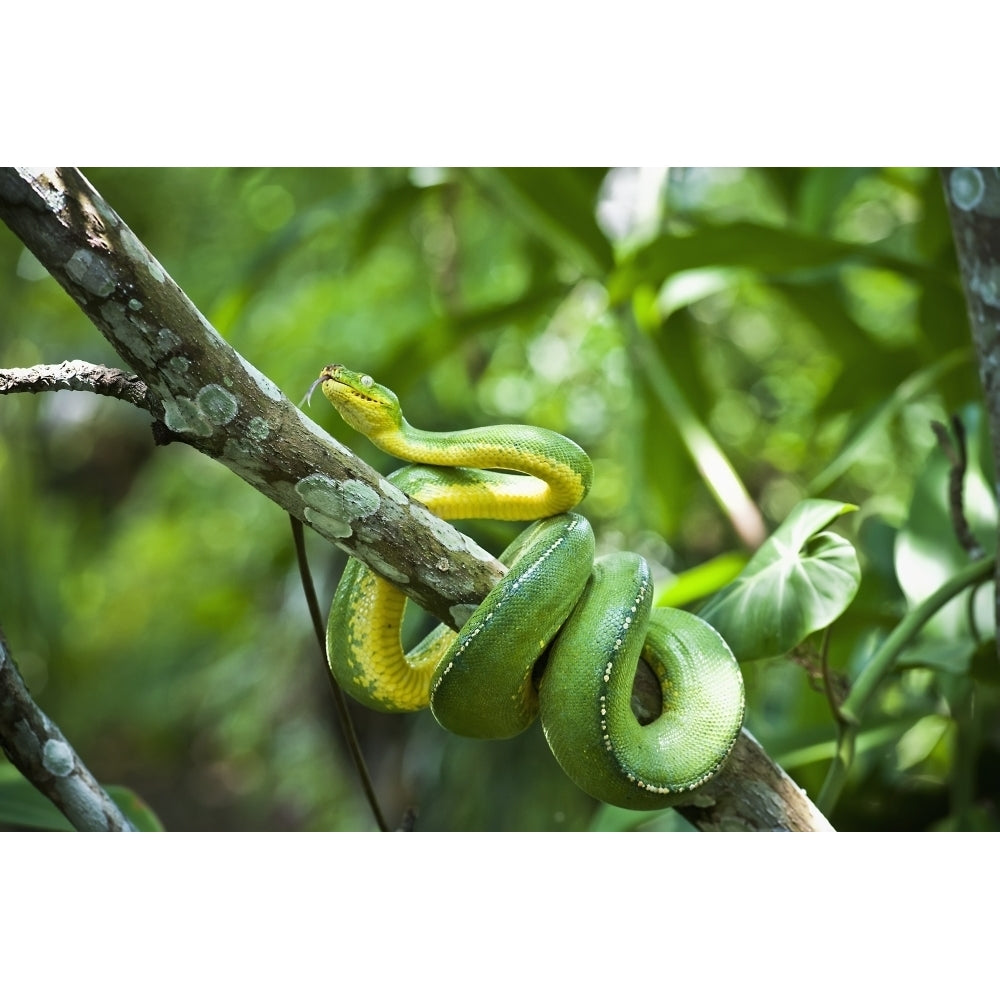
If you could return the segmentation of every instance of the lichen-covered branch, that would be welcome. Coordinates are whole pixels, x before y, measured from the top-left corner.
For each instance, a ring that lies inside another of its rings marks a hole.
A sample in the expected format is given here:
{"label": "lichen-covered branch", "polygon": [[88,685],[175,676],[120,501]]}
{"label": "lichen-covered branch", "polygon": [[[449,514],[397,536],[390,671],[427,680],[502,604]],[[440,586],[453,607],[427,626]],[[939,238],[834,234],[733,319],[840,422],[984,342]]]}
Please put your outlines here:
{"label": "lichen-covered branch", "polygon": [[[1000,168],[956,167],[942,170],[943,180],[976,354],[989,426],[995,472],[1000,473]],[[995,620],[1000,624],[1000,562],[998,562],[995,592]],[[998,654],[1000,654],[1000,626],[996,635]]]}
{"label": "lichen-covered branch", "polygon": [[[444,622],[462,623],[483,594],[502,577],[501,564],[450,525],[429,515],[309,419],[273,383],[224,341],[121,219],[76,169],[35,171],[0,169],[0,217],[63,287],[148,388],[146,406],[164,432],[156,440],[182,440],[225,465],[270,499],[349,553],[358,556]],[[332,358],[317,359],[316,373]]]}
{"label": "lichen-covered branch", "polygon": [[33,701],[17,668],[2,630],[0,628],[0,747],[18,770],[53,802],[78,831],[135,831],[133,827],[99,784],[58,728]]}
{"label": "lichen-covered branch", "polygon": [[[263,375],[224,342],[131,231],[77,171],[63,169],[40,172],[0,170],[0,217],[59,281],[147,387],[146,407],[168,433],[158,440],[182,440],[225,465],[274,502],[383,575],[441,620],[460,625],[501,577],[504,567],[463,535],[410,500],[312,422]],[[705,829],[830,829],[805,796],[744,731],[729,764],[680,811]],[[318,368],[338,359],[318,359]]]}

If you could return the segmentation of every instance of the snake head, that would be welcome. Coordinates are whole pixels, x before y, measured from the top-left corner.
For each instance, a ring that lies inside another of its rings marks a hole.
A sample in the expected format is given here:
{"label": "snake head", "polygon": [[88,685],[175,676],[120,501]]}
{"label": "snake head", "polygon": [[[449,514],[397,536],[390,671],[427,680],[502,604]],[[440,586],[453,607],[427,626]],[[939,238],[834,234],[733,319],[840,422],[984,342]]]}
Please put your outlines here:
{"label": "snake head", "polygon": [[323,393],[347,424],[378,444],[381,437],[399,432],[401,424],[401,409],[397,396],[390,390],[374,381],[370,375],[354,372],[337,363],[323,368],[317,381],[322,387]]}

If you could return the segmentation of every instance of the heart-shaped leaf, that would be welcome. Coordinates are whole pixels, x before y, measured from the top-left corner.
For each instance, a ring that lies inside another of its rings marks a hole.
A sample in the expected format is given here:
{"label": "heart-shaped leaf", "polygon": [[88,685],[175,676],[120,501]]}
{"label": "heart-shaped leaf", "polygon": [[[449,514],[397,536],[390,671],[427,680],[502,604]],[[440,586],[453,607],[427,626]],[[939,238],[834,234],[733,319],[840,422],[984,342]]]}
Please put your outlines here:
{"label": "heart-shaped leaf", "polygon": [[716,594],[698,613],[722,634],[739,661],[746,661],[781,655],[838,618],[852,601],[860,584],[860,569],[854,547],[839,535],[823,530],[838,516],[857,509],[854,505],[834,501],[813,499],[800,502],[757,552],[735,580]]}

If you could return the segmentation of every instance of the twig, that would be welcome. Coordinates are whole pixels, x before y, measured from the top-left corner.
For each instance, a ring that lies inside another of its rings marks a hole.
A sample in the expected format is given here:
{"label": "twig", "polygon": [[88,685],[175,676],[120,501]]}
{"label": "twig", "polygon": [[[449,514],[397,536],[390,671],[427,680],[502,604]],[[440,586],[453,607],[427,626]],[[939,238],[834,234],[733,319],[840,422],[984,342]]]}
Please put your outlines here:
{"label": "twig", "polygon": [[939,444],[950,462],[949,479],[949,512],[956,538],[971,559],[980,559],[986,554],[972,532],[965,514],[964,505],[964,479],[967,468],[967,452],[965,427],[957,413],[951,419],[951,429],[954,436],[954,445],[945,426],[938,421],[932,421],[931,425]]}
{"label": "twig", "polygon": [[87,391],[101,395],[117,398],[141,408],[149,410],[147,385],[140,379],[131,373],[79,360],[53,364],[38,365],[28,368],[0,369],[0,395],[24,392],[36,393],[45,391],[70,390]]}
{"label": "twig", "polygon": [[304,534],[301,523],[289,514],[297,561],[304,594],[306,599],[315,636],[319,646],[324,673],[331,689],[331,694],[347,745],[366,798],[381,832],[387,832],[389,828],[379,803],[351,716],[345,695],[327,664],[324,627],[316,593],[305,552]]}
{"label": "twig", "polygon": [[841,674],[834,675],[829,663],[829,649],[831,638],[831,628],[827,627],[823,634],[822,644],[820,656],[822,661],[820,666],[823,690],[834,717],[839,722],[843,721],[841,714],[841,706],[845,698],[846,680]]}
{"label": "twig", "polygon": [[65,815],[78,831],[134,832],[134,827],[100,785],[58,728],[33,701],[10,653],[5,635],[0,627],[0,746],[17,769]]}

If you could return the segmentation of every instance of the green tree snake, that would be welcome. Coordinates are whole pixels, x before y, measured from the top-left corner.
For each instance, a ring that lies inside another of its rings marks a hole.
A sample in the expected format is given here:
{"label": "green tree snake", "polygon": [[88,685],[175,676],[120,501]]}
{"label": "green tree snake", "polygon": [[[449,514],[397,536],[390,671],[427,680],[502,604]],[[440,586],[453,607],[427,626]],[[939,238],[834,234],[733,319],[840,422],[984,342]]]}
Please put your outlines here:
{"label": "green tree snake", "polygon": [[[725,762],[743,723],[744,694],[741,670],[724,640],[707,622],[683,610],[652,607],[652,585],[646,560],[630,552],[596,558],[594,535],[588,520],[569,511],[585,497],[593,477],[590,458],[574,441],[554,432],[526,425],[497,425],[452,432],[422,432],[406,422],[396,395],[367,376],[330,364],[319,374],[323,392],[345,421],[387,453],[411,463],[388,477],[394,484],[440,517],[535,521],[499,558],[510,570],[457,633],[442,624],[407,654],[399,638],[406,597],[361,562],[350,559],[334,598],[327,626],[327,654],[331,670],[344,689],[364,705],[387,712],[415,711],[428,706],[441,726],[464,737],[507,738],[522,732],[538,715],[553,755],[570,778],[592,797],[629,809],[661,809],[709,779]],[[661,685],[662,713],[642,726],[631,709],[632,685],[640,656],[647,662]]]}

